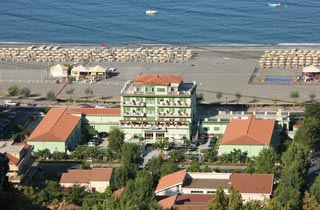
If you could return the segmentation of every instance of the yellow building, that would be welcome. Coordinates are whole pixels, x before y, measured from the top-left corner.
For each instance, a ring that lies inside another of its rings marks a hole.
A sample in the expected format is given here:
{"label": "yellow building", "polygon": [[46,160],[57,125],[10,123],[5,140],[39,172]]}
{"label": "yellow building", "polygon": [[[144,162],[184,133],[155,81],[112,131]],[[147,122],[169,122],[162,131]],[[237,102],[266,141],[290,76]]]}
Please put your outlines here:
{"label": "yellow building", "polygon": [[98,65],[94,67],[85,67],[81,65],[72,68],[71,72],[71,76],[75,78],[76,81],[81,80],[86,80],[90,82],[94,82],[93,81],[105,79],[107,76],[107,72],[106,68],[104,68]]}

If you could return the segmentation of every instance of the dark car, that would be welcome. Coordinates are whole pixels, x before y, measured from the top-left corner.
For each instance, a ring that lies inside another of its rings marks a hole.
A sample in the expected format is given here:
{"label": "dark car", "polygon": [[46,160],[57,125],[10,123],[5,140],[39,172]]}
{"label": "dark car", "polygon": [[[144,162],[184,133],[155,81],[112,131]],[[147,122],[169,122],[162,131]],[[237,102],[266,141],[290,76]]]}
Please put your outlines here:
{"label": "dark car", "polygon": [[100,137],[103,138],[108,137],[109,134],[106,132],[99,132]]}
{"label": "dark car", "polygon": [[205,144],[207,142],[207,138],[204,136],[200,136],[200,139],[199,137],[198,141],[200,144]]}
{"label": "dark car", "polygon": [[209,141],[208,148],[213,148],[217,140],[217,138],[215,137],[211,137]]}

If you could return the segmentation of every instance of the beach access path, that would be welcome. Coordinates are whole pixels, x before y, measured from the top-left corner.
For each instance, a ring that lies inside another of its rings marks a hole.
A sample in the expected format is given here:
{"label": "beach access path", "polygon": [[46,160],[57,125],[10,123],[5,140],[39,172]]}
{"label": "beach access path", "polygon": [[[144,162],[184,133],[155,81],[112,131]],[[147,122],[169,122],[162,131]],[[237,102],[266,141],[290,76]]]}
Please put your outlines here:
{"label": "beach access path", "polygon": [[[185,82],[197,81],[197,93],[203,93],[204,101],[208,103],[217,102],[216,94],[220,91],[223,95],[220,101],[226,103],[238,103],[236,95],[238,92],[241,96],[239,103],[247,103],[255,99],[262,103],[273,103],[273,101],[293,101],[289,94],[293,91],[299,91],[299,97],[297,101],[301,102],[308,101],[310,92],[316,95],[315,101],[320,98],[319,92],[320,85],[254,85],[248,83],[261,55],[267,50],[280,50],[296,48],[309,50],[314,49],[320,49],[320,46],[260,46],[216,46],[212,47],[205,46],[191,47],[196,56],[191,60],[184,63],[153,63],[131,62],[92,62],[90,66],[100,65],[107,68],[112,67],[117,68],[117,74],[106,80],[91,84],[76,83],[67,86],[59,95],[59,97],[66,98],[72,97],[78,99],[86,96],[84,91],[88,86],[92,89],[96,98],[112,98],[119,99],[121,90],[125,82],[141,74],[164,74],[181,75]],[[0,62],[0,94],[2,98],[6,97],[8,87],[16,84],[21,87],[29,87],[34,95],[45,97],[46,93],[51,90],[55,91],[60,86],[47,79],[49,67],[58,63],[39,63],[34,62]],[[65,91],[71,88],[75,89],[73,96],[68,96]]]}

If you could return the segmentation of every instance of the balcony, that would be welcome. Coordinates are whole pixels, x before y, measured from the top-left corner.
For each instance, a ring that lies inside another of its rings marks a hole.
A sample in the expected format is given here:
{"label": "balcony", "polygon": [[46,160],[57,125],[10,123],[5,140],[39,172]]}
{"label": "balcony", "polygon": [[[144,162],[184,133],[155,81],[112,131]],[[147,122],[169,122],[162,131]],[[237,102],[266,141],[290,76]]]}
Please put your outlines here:
{"label": "balcony", "polygon": [[157,115],[159,117],[167,117],[165,118],[172,117],[190,117],[190,113],[179,112],[175,113],[171,112],[158,112]]}
{"label": "balcony", "polygon": [[146,114],[142,112],[125,112],[124,111],[123,116],[134,117],[144,117]]}
{"label": "balcony", "polygon": [[173,129],[182,128],[184,129],[189,128],[189,122],[185,121],[135,121],[127,120],[129,121],[123,120],[120,123],[120,128],[131,128],[144,129],[151,132],[154,131],[167,131],[167,129]]}
{"label": "balcony", "polygon": [[131,102],[124,102],[121,104],[125,107],[144,107],[145,105],[145,103],[143,102],[129,101]]}
{"label": "balcony", "polygon": [[172,103],[167,101],[168,102],[161,102],[156,105],[159,107],[190,107],[190,104],[188,103],[183,102],[179,102],[175,103],[177,102]]}

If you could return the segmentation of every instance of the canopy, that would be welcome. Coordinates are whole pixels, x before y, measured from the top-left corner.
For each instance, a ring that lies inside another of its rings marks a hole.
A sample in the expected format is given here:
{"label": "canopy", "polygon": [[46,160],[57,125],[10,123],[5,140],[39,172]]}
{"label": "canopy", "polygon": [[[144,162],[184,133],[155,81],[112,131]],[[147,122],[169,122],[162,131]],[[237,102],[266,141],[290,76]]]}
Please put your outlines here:
{"label": "canopy", "polygon": [[302,72],[309,73],[320,72],[320,70],[319,66],[315,66],[311,65],[312,66],[308,66],[304,67]]}
{"label": "canopy", "polygon": [[68,67],[64,65],[58,64],[56,65],[52,66],[51,65],[50,70],[54,71],[57,70],[68,70]]}

